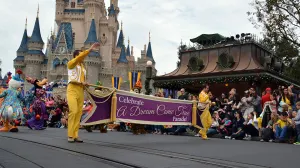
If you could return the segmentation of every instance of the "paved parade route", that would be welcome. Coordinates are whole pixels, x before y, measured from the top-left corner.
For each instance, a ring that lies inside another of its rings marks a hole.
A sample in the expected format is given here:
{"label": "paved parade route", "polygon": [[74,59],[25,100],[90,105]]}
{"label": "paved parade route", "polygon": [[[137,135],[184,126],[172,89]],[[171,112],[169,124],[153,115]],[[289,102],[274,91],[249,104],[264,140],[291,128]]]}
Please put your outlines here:
{"label": "paved parade route", "polygon": [[161,135],[132,135],[131,133],[111,132],[104,134],[95,131],[91,133],[81,130],[80,135],[86,142],[82,144],[71,144],[67,142],[65,137],[66,133],[66,129],[49,129],[42,131],[33,131],[26,128],[21,128],[19,133],[0,133],[0,167],[11,168],[18,168],[53,167],[78,168],[87,167],[91,168],[96,167],[149,167],[153,168],[180,167],[198,167],[205,168],[224,167],[228,168],[239,167],[259,168],[268,167],[280,168],[285,167],[288,162],[290,167],[297,167],[297,162],[300,147],[294,145],[230,140],[213,139],[204,141],[196,137]]}

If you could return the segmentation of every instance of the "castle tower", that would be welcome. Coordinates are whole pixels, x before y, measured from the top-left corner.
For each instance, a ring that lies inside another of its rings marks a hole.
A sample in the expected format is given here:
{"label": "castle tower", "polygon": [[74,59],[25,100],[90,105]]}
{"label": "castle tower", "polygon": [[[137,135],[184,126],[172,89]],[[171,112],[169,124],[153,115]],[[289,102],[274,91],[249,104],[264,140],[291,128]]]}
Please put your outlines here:
{"label": "castle tower", "polygon": [[[87,82],[95,84],[98,80],[99,72],[101,61],[100,55],[99,53],[99,49],[94,49],[94,50],[90,52],[88,56],[85,60],[86,67],[87,73]],[[97,38],[96,28],[95,19],[93,18],[91,22],[90,28],[87,39],[86,40],[84,43],[84,45],[85,49],[86,49],[90,48],[93,43],[99,42]]]}
{"label": "castle tower", "polygon": [[[121,27],[120,32],[118,38],[118,42],[117,40],[115,46],[114,54],[112,58],[112,63],[113,67],[116,66],[116,65],[121,54],[122,47],[124,46],[124,40],[123,27],[123,23],[121,20]],[[125,52],[125,57],[126,55],[126,50]]]}
{"label": "castle tower", "polygon": [[64,16],[64,10],[66,5],[65,4],[65,0],[56,0],[56,9],[55,20],[58,25],[59,25],[62,20],[63,20]]}
{"label": "castle tower", "polygon": [[[117,63],[114,70],[114,74],[113,75],[115,76],[122,77],[123,80],[128,80],[128,73],[130,69],[129,66],[129,61],[127,59],[126,55],[126,51],[124,42],[124,38],[123,40],[121,50],[119,57],[117,61]],[[129,86],[123,85],[121,85],[121,89],[128,90],[129,88]]]}
{"label": "castle tower", "polygon": [[152,61],[153,64],[155,64],[155,63],[152,52],[151,40],[151,36],[149,31],[149,41],[147,50],[146,54],[146,58],[147,62],[148,60]]}
{"label": "castle tower", "polygon": [[[123,23],[119,23],[118,18],[120,11],[118,4],[118,0],[111,0],[107,9],[103,0],[56,0],[56,10],[55,19],[58,31],[51,35],[47,45],[45,57],[42,51],[44,43],[42,39],[39,24],[39,18],[37,17],[31,38],[27,36],[27,29],[24,30],[22,41],[20,46],[17,51],[17,56],[14,62],[14,68],[23,69],[23,72],[29,76],[40,78],[47,76],[50,81],[56,81],[63,78],[67,81],[67,62],[72,59],[74,50],[88,49],[92,43],[99,41],[101,45],[99,49],[92,51],[85,60],[88,82],[93,83],[99,80],[106,86],[111,87],[111,76],[121,76],[126,82],[128,79],[128,71],[138,71],[142,72],[142,81],[144,81],[145,67],[147,60],[151,60],[154,62],[151,43],[149,38],[148,49],[146,44],[141,52],[141,56],[136,63],[133,51],[133,46],[130,46],[130,41],[125,46],[124,39]],[[125,83],[120,88],[128,90],[129,85]]]}
{"label": "castle tower", "polygon": [[[25,62],[26,66],[25,70],[25,74],[29,74],[34,77],[40,79],[42,76],[41,69],[43,61],[44,63],[45,56],[43,52],[44,43],[42,39],[40,31],[39,18],[39,9],[38,7],[37,15],[33,31],[31,36],[28,41],[28,50],[26,54],[25,55]],[[27,91],[28,87],[33,87],[27,85],[29,84],[25,83],[25,88]]]}
{"label": "castle tower", "polygon": [[[50,82],[51,81],[56,80],[60,80],[62,79],[67,80],[68,76],[67,69],[67,62],[73,58],[74,37],[73,36],[72,27],[71,23],[63,21],[60,25],[59,28],[56,38],[52,34],[49,41],[50,45],[48,45],[48,47],[46,51],[48,51],[46,55],[48,56],[48,63],[47,70],[51,72],[48,74]],[[50,55],[48,54],[50,51]]]}
{"label": "castle tower", "polygon": [[[130,48],[130,41],[128,37],[128,44],[126,50],[126,57],[129,63],[127,64],[129,64],[129,68],[131,69],[135,69],[135,59],[133,55],[133,53],[131,53]],[[133,46],[132,47],[133,49]]]}
{"label": "castle tower", "polygon": [[24,57],[26,54],[28,50],[27,43],[28,43],[27,26],[27,17],[26,19],[25,28],[22,38],[21,43],[17,51],[17,56],[14,60],[14,68],[17,69],[21,69],[24,73],[24,65],[25,67],[24,59],[25,59]]}

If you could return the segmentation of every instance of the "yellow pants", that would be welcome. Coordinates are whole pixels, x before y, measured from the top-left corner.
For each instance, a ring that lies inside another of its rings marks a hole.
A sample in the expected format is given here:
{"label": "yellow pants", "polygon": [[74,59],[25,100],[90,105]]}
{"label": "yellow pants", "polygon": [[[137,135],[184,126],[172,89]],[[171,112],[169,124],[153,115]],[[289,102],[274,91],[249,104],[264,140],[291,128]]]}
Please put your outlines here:
{"label": "yellow pants", "polygon": [[209,109],[210,108],[208,108],[204,109],[204,110],[200,117],[201,122],[203,127],[200,129],[199,133],[203,139],[207,139],[207,132],[211,125],[212,124],[212,120],[211,115]]}
{"label": "yellow pants", "polygon": [[78,138],[78,133],[80,126],[80,120],[82,115],[82,111],[84,100],[84,89],[82,85],[72,84],[70,83],[67,88],[67,99],[69,108],[68,119],[68,137],[74,138]]}

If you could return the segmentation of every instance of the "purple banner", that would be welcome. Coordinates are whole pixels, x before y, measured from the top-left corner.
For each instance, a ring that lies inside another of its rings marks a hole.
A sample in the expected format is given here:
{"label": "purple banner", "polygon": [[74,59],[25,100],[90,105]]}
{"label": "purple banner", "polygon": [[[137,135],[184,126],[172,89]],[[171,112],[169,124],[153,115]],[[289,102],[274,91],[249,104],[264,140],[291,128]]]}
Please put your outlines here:
{"label": "purple banner", "polygon": [[99,98],[94,96],[91,94],[89,94],[90,100],[93,106],[93,109],[91,113],[82,121],[81,125],[92,125],[110,122],[107,120],[111,120],[111,110],[112,96],[108,96],[103,98]]}
{"label": "purple banner", "polygon": [[118,91],[117,94],[117,105],[116,116],[117,120],[125,122],[147,124],[159,124],[182,125],[191,125],[192,119],[192,109],[193,105],[192,102],[182,101],[169,99],[152,97],[148,96],[140,95],[128,92]]}

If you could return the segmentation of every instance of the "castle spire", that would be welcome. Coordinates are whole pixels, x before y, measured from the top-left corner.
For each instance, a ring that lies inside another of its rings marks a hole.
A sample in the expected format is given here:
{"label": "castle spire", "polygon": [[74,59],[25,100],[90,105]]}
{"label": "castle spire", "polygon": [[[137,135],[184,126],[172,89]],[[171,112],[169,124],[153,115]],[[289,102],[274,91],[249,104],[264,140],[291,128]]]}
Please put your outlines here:
{"label": "castle spire", "polygon": [[131,55],[130,48],[130,41],[128,36],[128,44],[126,52],[126,56],[130,56]]}
{"label": "castle spire", "polygon": [[98,42],[96,30],[96,26],[95,21],[93,18],[91,24],[87,39],[86,40],[84,44],[93,43]]}
{"label": "castle spire", "polygon": [[150,40],[150,31],[149,33],[149,41],[147,50],[146,55],[146,57],[150,59],[153,63],[155,63],[152,52],[151,40],[150,42],[151,38]]}
{"label": "castle spire", "polygon": [[[35,23],[31,38],[30,38],[29,42],[44,43],[42,39],[40,31],[39,19],[37,16]],[[38,9],[38,14],[39,12],[39,7]]]}
{"label": "castle spire", "polygon": [[18,52],[27,52],[28,50],[27,43],[28,39],[27,30],[27,17],[26,19],[25,28],[22,39],[21,43],[17,51]]}
{"label": "castle spire", "polygon": [[118,63],[128,63],[128,61],[126,57],[125,49],[125,45],[124,44],[121,48],[121,51],[120,56],[117,62]]}
{"label": "castle spire", "polygon": [[124,44],[124,40],[123,29],[123,23],[121,20],[121,28],[118,40],[117,44],[117,48],[122,48]]}
{"label": "castle spire", "polygon": [[108,16],[115,16],[116,13],[115,8],[113,3],[113,1],[108,9],[108,14],[109,12]]}
{"label": "castle spire", "polygon": [[37,14],[37,19],[39,16],[39,3],[38,5]]}
{"label": "castle spire", "polygon": [[[86,40],[84,43],[85,45],[94,43],[99,42],[97,38],[96,28],[95,19],[93,18],[91,23],[90,28],[87,39]],[[100,57],[100,55],[98,51],[96,50],[94,50],[90,52],[88,56],[91,57]]]}

